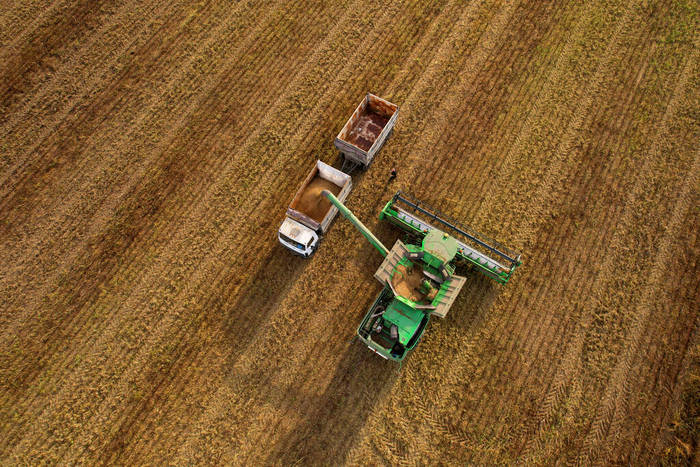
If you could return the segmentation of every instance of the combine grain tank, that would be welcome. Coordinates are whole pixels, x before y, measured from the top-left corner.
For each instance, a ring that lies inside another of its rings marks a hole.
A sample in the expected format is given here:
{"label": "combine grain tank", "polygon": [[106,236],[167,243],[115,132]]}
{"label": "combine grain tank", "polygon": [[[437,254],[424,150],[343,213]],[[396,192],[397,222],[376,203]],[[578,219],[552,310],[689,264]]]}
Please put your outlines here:
{"label": "combine grain tank", "polygon": [[328,229],[332,221],[337,214],[338,209],[330,203],[326,197],[321,194],[323,190],[328,190],[341,200],[345,200],[352,188],[352,181],[350,176],[318,160],[304,181],[287,209],[286,216],[278,231],[278,238],[281,244],[295,253],[307,257],[315,251],[322,236]]}
{"label": "combine grain tank", "polygon": [[365,169],[369,165],[392,131],[398,117],[399,106],[372,94],[368,93],[335,139],[334,144],[343,156],[343,171],[353,170],[358,165]]}

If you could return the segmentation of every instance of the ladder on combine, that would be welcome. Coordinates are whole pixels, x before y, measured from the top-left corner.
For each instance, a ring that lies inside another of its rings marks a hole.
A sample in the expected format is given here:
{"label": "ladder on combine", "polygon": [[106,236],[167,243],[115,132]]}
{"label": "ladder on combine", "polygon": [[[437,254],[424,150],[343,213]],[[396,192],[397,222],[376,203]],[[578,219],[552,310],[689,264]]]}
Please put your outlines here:
{"label": "ladder on combine", "polygon": [[448,234],[456,239],[459,246],[456,259],[472,265],[484,274],[502,284],[507,283],[515,269],[522,264],[520,254],[478,233],[467,227],[463,226],[441,214],[421,202],[415,201],[399,191],[392,198],[381,211],[379,218],[388,221],[409,232],[422,238],[433,229],[438,229]]}

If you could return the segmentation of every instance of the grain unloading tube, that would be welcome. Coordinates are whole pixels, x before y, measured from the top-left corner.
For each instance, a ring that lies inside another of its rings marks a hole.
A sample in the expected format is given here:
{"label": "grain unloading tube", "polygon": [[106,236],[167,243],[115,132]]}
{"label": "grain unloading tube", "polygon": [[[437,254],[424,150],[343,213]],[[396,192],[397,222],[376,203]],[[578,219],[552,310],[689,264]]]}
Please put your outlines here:
{"label": "grain unloading tube", "polygon": [[322,193],[339,211],[342,215],[348,219],[365,237],[380,253],[384,257],[386,257],[389,251],[374,235],[349,209],[330,192],[327,190],[323,190]]}

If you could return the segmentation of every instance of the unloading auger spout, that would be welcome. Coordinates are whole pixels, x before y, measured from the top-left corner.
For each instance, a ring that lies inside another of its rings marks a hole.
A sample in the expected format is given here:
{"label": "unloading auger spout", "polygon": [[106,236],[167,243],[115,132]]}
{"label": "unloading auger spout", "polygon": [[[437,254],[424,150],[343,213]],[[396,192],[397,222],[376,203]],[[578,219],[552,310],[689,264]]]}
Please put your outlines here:
{"label": "unloading auger spout", "polygon": [[341,214],[351,222],[380,253],[385,258],[389,252],[389,251],[374,235],[347,207],[330,192],[327,190],[323,190],[322,195],[326,197],[332,204],[336,206]]}

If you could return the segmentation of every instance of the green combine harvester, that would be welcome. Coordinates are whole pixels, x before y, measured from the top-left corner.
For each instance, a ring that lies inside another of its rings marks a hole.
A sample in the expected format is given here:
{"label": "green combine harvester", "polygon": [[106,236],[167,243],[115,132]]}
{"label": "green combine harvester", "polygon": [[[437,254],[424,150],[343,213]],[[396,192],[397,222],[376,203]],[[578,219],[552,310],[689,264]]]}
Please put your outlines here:
{"label": "green combine harvester", "polygon": [[385,259],[373,276],[385,286],[368,311],[358,329],[358,336],[371,350],[385,358],[401,362],[417,344],[421,337],[431,316],[445,317],[467,279],[454,273],[459,264],[471,265],[499,283],[507,283],[516,268],[521,264],[520,255],[440,215],[423,204],[413,200],[398,191],[379,214],[380,220],[386,220],[399,227],[420,242],[420,245],[406,244],[398,240],[390,251],[358,220],[350,210],[329,191],[324,190],[323,195],[359,230]]}

